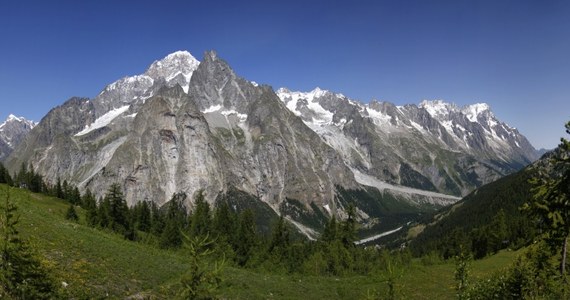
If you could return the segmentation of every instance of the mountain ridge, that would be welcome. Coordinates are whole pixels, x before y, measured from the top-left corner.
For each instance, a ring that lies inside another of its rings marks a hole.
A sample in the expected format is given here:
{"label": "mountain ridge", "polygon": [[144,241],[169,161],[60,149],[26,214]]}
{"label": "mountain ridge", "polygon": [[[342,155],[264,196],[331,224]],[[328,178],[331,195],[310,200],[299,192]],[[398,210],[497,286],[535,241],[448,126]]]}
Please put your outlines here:
{"label": "mountain ridge", "polygon": [[[506,139],[512,128],[488,116],[480,121],[493,121],[492,125],[470,124],[466,115],[451,111],[446,117],[449,124],[435,118],[424,108],[415,105],[397,106],[388,102],[372,102],[366,105],[337,94],[317,88],[309,94],[281,89],[275,91],[267,85],[259,85],[238,76],[229,65],[214,52],[206,52],[202,61],[198,61],[188,52],[178,51],[152,63],[143,74],[122,78],[106,86],[94,99],[72,98],[49,112],[7,160],[7,166],[13,170],[23,162],[32,163],[36,172],[50,178],[64,178],[84,190],[88,188],[100,195],[114,182],[121,182],[129,205],[146,199],[163,205],[175,193],[184,192],[191,196],[201,190],[211,204],[222,194],[236,188],[267,204],[277,212],[288,212],[290,219],[298,222],[306,212],[342,216],[348,205],[349,196],[339,196],[338,188],[348,191],[378,189],[371,201],[382,202],[385,197],[405,202],[419,210],[450,204],[475,187],[500,177],[533,159],[520,152],[521,159],[503,162],[486,140],[496,137]],[[357,206],[361,222],[379,217],[374,210]],[[458,141],[462,136],[475,151],[466,154]],[[458,124],[466,130],[474,130],[473,137],[459,129]],[[415,193],[414,188],[441,194]],[[297,210],[291,210],[296,200],[302,205]],[[518,138],[530,145],[524,136],[513,135]],[[495,143],[497,147],[506,145],[510,141]],[[412,189],[402,189],[395,186],[404,186]]]}

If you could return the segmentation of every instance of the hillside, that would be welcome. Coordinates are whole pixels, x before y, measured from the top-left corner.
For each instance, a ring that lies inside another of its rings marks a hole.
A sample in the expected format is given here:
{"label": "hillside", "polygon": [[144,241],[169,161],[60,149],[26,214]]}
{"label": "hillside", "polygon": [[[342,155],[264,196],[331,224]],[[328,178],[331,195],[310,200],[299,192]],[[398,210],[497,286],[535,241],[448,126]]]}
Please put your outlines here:
{"label": "hillside", "polygon": [[[10,195],[19,208],[21,234],[31,240],[33,246],[49,266],[58,281],[67,283],[66,297],[77,297],[98,298],[102,297],[121,298],[135,295],[162,298],[172,298],[177,287],[177,282],[187,269],[186,259],[183,251],[160,250],[152,246],[124,240],[121,236],[89,227],[64,220],[63,216],[68,206],[64,201],[18,189],[10,188]],[[385,295],[387,290],[386,280],[388,273],[380,269],[369,276],[308,276],[239,268],[228,266],[224,271],[222,288],[217,292],[220,297],[231,299],[294,299],[304,297],[312,299],[348,299],[365,298],[367,294]],[[397,294],[403,297],[420,299],[439,298],[453,298],[454,292],[453,272],[455,267],[452,262],[423,265],[420,260],[411,260],[404,266],[400,265],[401,274],[396,281]],[[515,256],[515,252],[503,252],[488,259],[476,262],[473,266],[473,276],[480,279],[510,263]],[[4,198],[8,187],[0,184],[0,196]]]}
{"label": "hillside", "polygon": [[[437,251],[445,257],[453,256],[457,251],[457,247],[462,243],[470,247],[474,250],[478,247],[519,247],[525,244],[534,234],[534,229],[528,218],[520,211],[520,207],[532,196],[529,180],[537,172],[530,167],[513,174],[507,176],[476,190],[455,204],[441,210],[433,216],[427,216],[416,226],[409,230],[419,234],[411,241],[411,246],[414,252],[419,255],[425,254],[431,251]],[[488,245],[495,234],[499,234],[494,230],[504,230],[500,233],[502,245]],[[483,256],[490,251],[483,250],[479,255]]]}

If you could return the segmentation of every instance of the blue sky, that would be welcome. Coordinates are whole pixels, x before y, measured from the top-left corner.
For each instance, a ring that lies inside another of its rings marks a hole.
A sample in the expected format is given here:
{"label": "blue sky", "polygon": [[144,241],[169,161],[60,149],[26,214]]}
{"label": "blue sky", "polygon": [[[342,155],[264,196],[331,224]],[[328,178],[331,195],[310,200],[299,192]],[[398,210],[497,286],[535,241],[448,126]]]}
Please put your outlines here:
{"label": "blue sky", "polygon": [[73,96],[94,97],[108,84],[122,77],[141,73],[155,60],[177,50],[187,50],[200,60],[205,50],[215,49],[241,77],[278,87],[307,91],[317,86],[341,93],[364,102],[374,99],[389,101],[397,104],[418,103],[424,99],[441,99],[461,105],[486,101],[500,119],[517,128],[537,147],[554,148],[564,134],[563,124],[570,119],[570,1],[469,1],[463,0],[441,1],[221,1],[48,1],[0,1],[0,120],[12,113],[38,121],[51,109]]}

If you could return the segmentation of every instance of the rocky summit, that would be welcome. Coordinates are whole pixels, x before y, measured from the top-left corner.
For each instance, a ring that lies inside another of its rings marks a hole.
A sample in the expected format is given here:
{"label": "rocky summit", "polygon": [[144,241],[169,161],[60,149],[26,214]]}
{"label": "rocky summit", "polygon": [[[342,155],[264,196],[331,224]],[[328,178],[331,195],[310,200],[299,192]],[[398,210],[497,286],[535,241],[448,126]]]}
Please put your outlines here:
{"label": "rocky summit", "polygon": [[[233,191],[237,191],[285,216],[310,237],[323,220],[332,215],[342,217],[349,203],[355,203],[359,221],[370,226],[382,223],[389,211],[403,214],[428,208],[432,209],[452,203],[475,188],[521,168],[537,158],[538,153],[517,130],[499,121],[485,103],[460,108],[442,101],[425,101],[418,105],[397,106],[391,103],[372,101],[368,105],[319,88],[309,92],[292,92],[284,88],[275,91],[269,86],[256,84],[238,76],[227,63],[214,52],[207,52],[199,63],[189,52],[179,51],[151,64],[144,74],[123,78],[107,86],[94,99],[74,98],[51,110],[6,159],[7,168],[15,170],[23,163],[29,163],[49,181],[64,179],[84,190],[89,189],[101,196],[112,183],[120,183],[130,205],[143,200],[164,204],[175,194],[182,192],[191,196],[202,190],[210,204]],[[185,205],[190,208],[192,196]]]}
{"label": "rocky summit", "polygon": [[11,114],[10,114],[6,121],[0,124],[0,161],[4,160],[20,143],[25,137],[34,127],[37,124],[33,121],[29,121],[22,117],[17,117]]}

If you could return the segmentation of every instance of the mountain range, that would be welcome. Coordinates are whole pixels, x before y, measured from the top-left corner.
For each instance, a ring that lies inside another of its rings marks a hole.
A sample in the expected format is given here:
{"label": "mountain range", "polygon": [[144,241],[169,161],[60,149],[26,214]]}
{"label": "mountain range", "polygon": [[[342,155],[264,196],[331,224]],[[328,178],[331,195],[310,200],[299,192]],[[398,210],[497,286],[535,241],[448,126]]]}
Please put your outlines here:
{"label": "mountain range", "polygon": [[461,107],[438,100],[402,106],[376,101],[365,104],[342,95],[317,88],[310,92],[293,92],[283,88],[277,90],[239,77],[215,52],[207,52],[201,62],[186,51],[178,51],[152,63],[143,74],[120,79],[108,85],[93,99],[75,97],[54,108],[35,126],[18,138],[3,139],[8,147],[4,161],[9,170],[16,171],[22,163],[32,164],[35,171],[52,183],[60,178],[102,196],[112,183],[120,182],[129,205],[146,199],[161,205],[169,201],[173,194],[183,192],[191,196],[201,191],[210,203],[236,190],[287,218],[308,236],[312,236],[327,216],[335,215],[342,218],[349,203],[356,203],[359,221],[370,226],[384,225],[388,215],[407,214],[451,204],[474,189],[524,167],[538,158],[538,152],[521,133],[496,118],[487,104],[477,104]]}
{"label": "mountain range", "polygon": [[10,114],[6,121],[0,124],[0,161],[6,158],[14,149],[37,124],[22,117],[17,117],[11,114]]}

